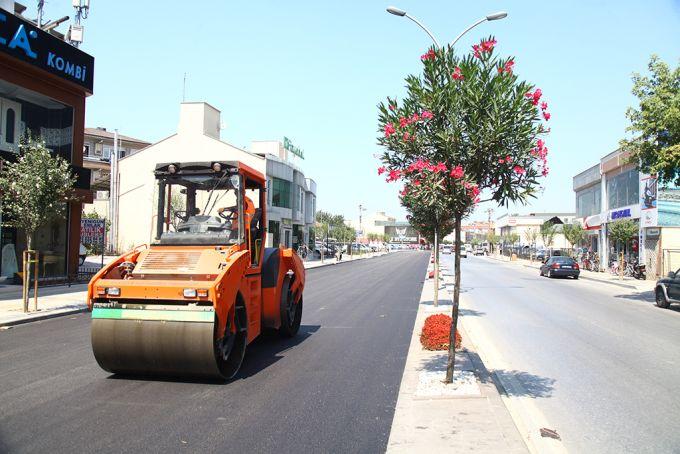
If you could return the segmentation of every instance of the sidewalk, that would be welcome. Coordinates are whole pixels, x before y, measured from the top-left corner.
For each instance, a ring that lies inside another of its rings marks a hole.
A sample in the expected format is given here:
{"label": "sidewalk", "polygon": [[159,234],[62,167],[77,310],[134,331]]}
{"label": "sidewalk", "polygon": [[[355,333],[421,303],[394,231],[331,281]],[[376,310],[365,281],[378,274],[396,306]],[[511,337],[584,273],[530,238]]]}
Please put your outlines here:
{"label": "sidewalk", "polygon": [[387,453],[440,452],[525,453],[529,452],[489,373],[480,359],[462,326],[460,318],[458,327],[463,339],[463,349],[457,353],[453,385],[445,385],[441,382],[445,375],[447,352],[434,352],[425,350],[421,347],[419,337],[425,318],[436,313],[451,313],[451,295],[446,291],[451,288],[452,277],[443,268],[444,284],[439,293],[440,299],[438,308],[433,306],[433,279],[427,279],[424,284],[405,367],[387,448]]}
{"label": "sidewalk", "polygon": [[34,305],[33,292],[30,293],[29,306],[31,312],[23,313],[22,290],[20,286],[8,286],[0,289],[0,327],[13,325],[82,312],[86,310],[87,285],[83,284],[69,286],[57,286],[38,289],[38,311],[33,311]]}
{"label": "sidewalk", "polygon": [[[608,272],[597,272],[581,269],[579,277],[581,279],[596,281],[629,289],[633,289],[642,292],[654,290],[655,280],[639,280],[632,277],[624,276],[623,279]],[[528,260],[519,258],[512,262],[509,258],[504,256],[490,255],[486,258],[507,263],[512,263],[539,270],[541,263],[537,261],[532,262]]]}
{"label": "sidewalk", "polygon": [[[29,313],[23,313],[22,294],[21,286],[12,285],[0,286],[0,327],[4,327],[41,320],[49,318],[77,313],[86,311],[87,285],[83,284],[69,286],[59,286],[39,288],[38,293],[38,311],[33,311],[34,305],[33,292],[30,293],[29,308]],[[338,262],[335,258],[331,259],[325,259],[322,264],[320,260],[305,262],[305,269],[315,268],[339,264],[356,260],[368,259],[386,254],[382,252],[366,254],[361,256],[344,256],[342,261]]]}

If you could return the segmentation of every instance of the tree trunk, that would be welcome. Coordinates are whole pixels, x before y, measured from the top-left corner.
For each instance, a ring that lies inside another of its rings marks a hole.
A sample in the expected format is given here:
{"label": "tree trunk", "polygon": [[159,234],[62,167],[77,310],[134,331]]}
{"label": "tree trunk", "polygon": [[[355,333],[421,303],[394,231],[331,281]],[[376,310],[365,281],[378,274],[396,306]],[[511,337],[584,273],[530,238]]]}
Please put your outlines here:
{"label": "tree trunk", "polygon": [[450,331],[447,367],[445,383],[452,383],[455,364],[455,335],[457,328],[459,307],[460,287],[461,276],[460,275],[460,254],[461,232],[461,225],[462,215],[456,212],[455,219],[455,245],[454,249],[455,253],[454,264],[455,268],[454,273],[454,293],[452,309],[452,322]]}
{"label": "tree trunk", "polygon": [[23,267],[24,274],[23,285],[23,310],[25,313],[28,312],[29,304],[30,282],[30,273],[31,269],[30,258],[31,257],[30,253],[32,245],[32,235],[30,232],[26,232],[27,248],[28,253],[25,256]]}
{"label": "tree trunk", "polygon": [[437,226],[435,226],[434,239],[434,294],[433,303],[434,307],[438,307],[438,300],[439,278],[439,258],[438,237]]}

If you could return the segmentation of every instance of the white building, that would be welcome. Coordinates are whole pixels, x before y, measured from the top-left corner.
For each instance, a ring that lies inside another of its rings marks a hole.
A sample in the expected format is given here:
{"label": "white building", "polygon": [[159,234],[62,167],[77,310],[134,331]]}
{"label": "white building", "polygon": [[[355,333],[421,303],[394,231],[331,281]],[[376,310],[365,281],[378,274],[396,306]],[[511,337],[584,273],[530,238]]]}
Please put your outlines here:
{"label": "white building", "polygon": [[302,242],[309,242],[309,230],[313,225],[316,203],[316,182],[306,178],[299,168],[288,161],[288,152],[279,141],[253,142],[253,152],[238,148],[220,139],[220,111],[206,102],[186,102],[181,104],[179,125],[176,133],[131,155],[121,158],[118,164],[119,177],[117,226],[118,234],[115,243],[118,251],[123,251],[140,244],[148,244],[153,241],[156,211],[157,186],[153,174],[156,164],[166,162],[193,162],[223,160],[240,161],[267,176],[268,205],[267,210],[269,232],[267,238],[267,246],[282,244],[287,247],[293,247]]}
{"label": "white building", "polygon": [[536,231],[537,237],[535,243],[535,247],[539,248],[543,247],[556,249],[571,248],[571,246],[561,232],[556,233],[551,244],[545,245],[540,235],[540,228],[542,224],[549,220],[553,220],[555,224],[570,224],[574,221],[575,213],[554,213],[530,213],[525,215],[513,214],[505,214],[497,218],[495,225],[495,233],[502,237],[511,233],[515,233],[519,235],[519,239],[518,244],[524,246],[532,246],[527,239],[527,232],[530,230]]}

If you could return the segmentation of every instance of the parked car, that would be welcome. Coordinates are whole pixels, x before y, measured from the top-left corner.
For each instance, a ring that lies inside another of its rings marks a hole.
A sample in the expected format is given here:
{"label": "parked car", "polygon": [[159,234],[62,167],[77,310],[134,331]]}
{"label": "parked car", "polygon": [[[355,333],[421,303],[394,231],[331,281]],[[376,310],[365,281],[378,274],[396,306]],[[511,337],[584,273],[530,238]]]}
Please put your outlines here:
{"label": "parked car", "polygon": [[680,303],[680,268],[677,271],[668,273],[667,277],[663,277],[657,281],[655,286],[656,306],[663,308],[668,308],[671,303]]}
{"label": "parked car", "polygon": [[559,250],[553,250],[541,249],[537,251],[536,250],[535,256],[536,260],[541,261],[545,263],[550,257],[558,256],[562,256],[562,252]]}
{"label": "parked car", "polygon": [[473,252],[473,248],[471,244],[468,243],[464,245],[464,247],[467,253],[468,252]]}
{"label": "parked car", "polygon": [[461,247],[460,250],[460,257],[463,258],[467,258],[467,251],[465,247]]}
{"label": "parked car", "polygon": [[453,250],[453,249],[451,245],[444,245],[443,247],[442,245],[441,252],[443,254],[452,254]]}
{"label": "parked car", "polygon": [[573,258],[562,256],[554,256],[549,258],[540,268],[540,275],[550,277],[572,277],[575,279],[579,279],[580,269],[578,264]]}
{"label": "parked car", "polygon": [[483,246],[477,246],[474,251],[474,255],[476,256],[480,255],[481,256],[485,255],[485,248],[484,250]]}

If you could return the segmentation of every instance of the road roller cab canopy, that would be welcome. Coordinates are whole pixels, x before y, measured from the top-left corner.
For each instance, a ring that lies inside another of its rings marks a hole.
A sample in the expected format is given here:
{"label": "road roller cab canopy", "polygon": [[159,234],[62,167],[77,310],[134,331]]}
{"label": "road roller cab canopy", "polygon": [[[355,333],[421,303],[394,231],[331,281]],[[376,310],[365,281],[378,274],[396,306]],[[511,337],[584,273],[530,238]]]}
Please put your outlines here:
{"label": "road roller cab canopy", "polygon": [[154,173],[158,183],[157,218],[155,244],[168,245],[224,245],[237,244],[246,241],[247,237],[259,237],[262,214],[258,192],[263,188],[264,179],[260,173],[238,162],[230,161],[211,162],[165,163],[157,165]]}

